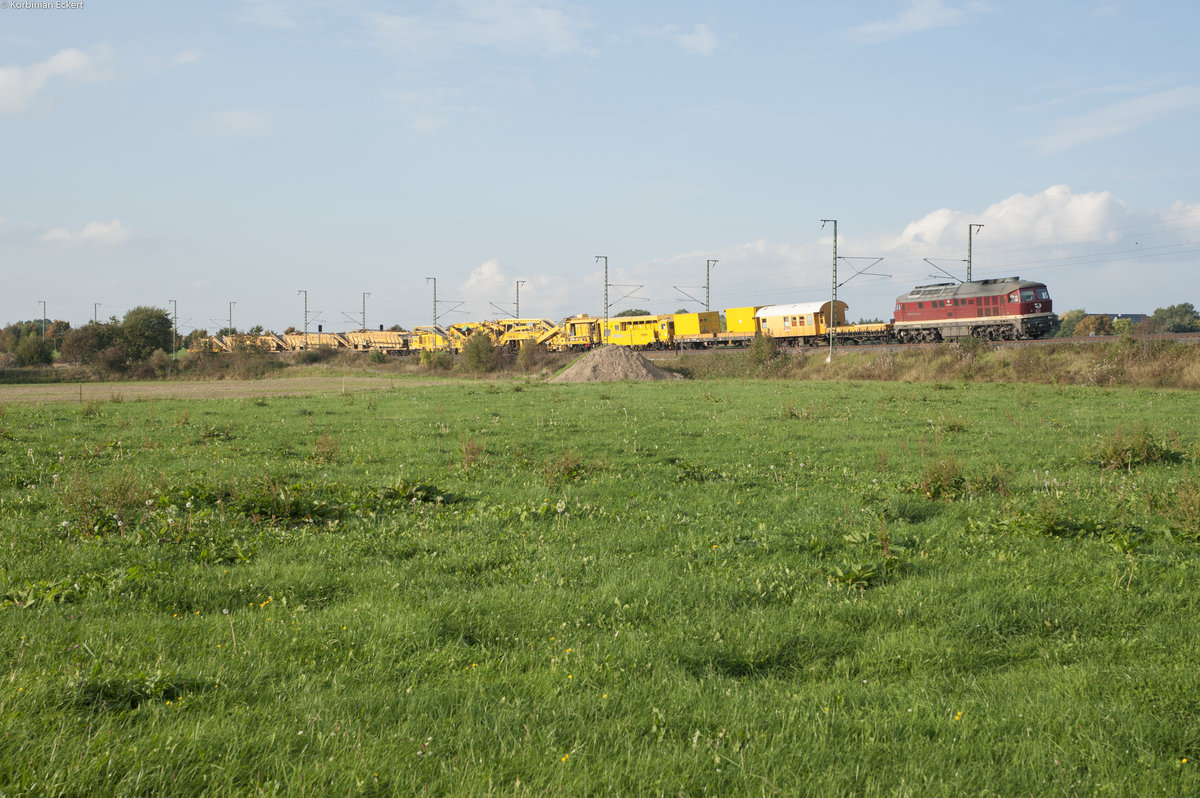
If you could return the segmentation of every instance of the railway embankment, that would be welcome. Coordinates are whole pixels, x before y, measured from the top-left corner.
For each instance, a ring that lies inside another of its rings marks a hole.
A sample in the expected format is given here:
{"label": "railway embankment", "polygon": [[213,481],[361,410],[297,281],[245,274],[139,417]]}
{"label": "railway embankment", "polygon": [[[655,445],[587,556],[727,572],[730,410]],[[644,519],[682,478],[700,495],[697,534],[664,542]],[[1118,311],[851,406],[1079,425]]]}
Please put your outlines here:
{"label": "railway embankment", "polygon": [[[873,345],[793,348],[757,345],[748,349],[644,352],[639,355],[669,373],[692,379],[847,380],[915,382],[983,382],[1200,389],[1200,339],[1191,336],[1143,337],[1121,337],[997,343],[978,341],[900,346]],[[266,353],[186,355],[169,368],[153,373],[111,374],[84,366],[0,369],[0,401],[22,401],[4,386],[40,386],[53,394],[53,386],[70,386],[74,396],[92,389],[134,397],[134,385],[170,387],[172,396],[193,382],[201,395],[206,385],[220,393],[220,386],[237,382],[243,395],[268,395],[297,381],[314,381],[341,389],[347,380],[367,379],[372,385],[387,385],[393,380],[550,380],[586,355],[543,352],[501,357],[492,371],[474,371],[463,357],[425,358],[394,356],[382,361],[354,352],[327,352],[318,358]],[[634,379],[619,374],[613,379]]]}
{"label": "railway embankment", "polygon": [[656,353],[650,357],[658,365],[693,378],[752,378],[811,380],[867,380],[912,382],[951,381],[995,382],[1200,389],[1200,348],[1193,339],[1123,337],[1107,339],[1048,341],[996,344],[974,340],[917,346],[848,346],[778,350],[766,356],[753,357],[751,352]]}

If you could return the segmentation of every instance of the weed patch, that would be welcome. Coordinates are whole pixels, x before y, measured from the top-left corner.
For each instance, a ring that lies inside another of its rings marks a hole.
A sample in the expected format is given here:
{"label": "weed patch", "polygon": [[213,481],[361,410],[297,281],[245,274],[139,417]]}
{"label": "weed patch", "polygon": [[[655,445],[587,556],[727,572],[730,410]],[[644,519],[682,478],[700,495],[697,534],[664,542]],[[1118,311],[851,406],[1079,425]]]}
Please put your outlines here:
{"label": "weed patch", "polygon": [[1147,430],[1142,428],[1128,434],[1119,426],[1114,432],[1099,437],[1095,444],[1087,450],[1086,459],[1106,470],[1122,469],[1131,470],[1136,466],[1168,462],[1178,462],[1180,455]]}
{"label": "weed patch", "polygon": [[582,454],[573,450],[566,450],[548,459],[542,467],[542,476],[546,485],[551,487],[558,486],[581,479],[588,473],[589,468]]}
{"label": "weed patch", "polygon": [[104,674],[104,667],[96,666],[93,673],[75,684],[64,706],[103,712],[114,712],[135,710],[147,703],[167,704],[206,692],[212,687],[208,682],[157,669],[136,671],[127,675]]}

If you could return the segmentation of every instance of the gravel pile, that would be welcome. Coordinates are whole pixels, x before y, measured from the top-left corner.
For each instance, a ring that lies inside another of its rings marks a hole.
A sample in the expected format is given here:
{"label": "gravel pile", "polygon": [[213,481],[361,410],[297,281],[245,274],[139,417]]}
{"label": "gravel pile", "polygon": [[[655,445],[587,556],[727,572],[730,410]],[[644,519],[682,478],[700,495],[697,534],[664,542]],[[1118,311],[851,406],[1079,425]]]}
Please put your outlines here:
{"label": "gravel pile", "polygon": [[663,370],[639,354],[623,346],[609,345],[592,351],[551,380],[551,382],[601,382],[662,380],[683,379],[682,375]]}

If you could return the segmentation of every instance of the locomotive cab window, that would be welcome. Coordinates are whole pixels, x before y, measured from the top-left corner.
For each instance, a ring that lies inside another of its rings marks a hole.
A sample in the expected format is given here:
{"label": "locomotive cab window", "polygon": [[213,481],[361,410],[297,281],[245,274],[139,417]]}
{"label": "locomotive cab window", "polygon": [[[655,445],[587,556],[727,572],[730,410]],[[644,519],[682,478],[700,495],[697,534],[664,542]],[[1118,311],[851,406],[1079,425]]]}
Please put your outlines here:
{"label": "locomotive cab window", "polygon": [[1022,289],[1020,293],[1021,297],[1021,301],[1033,301],[1035,295],[1033,289]]}

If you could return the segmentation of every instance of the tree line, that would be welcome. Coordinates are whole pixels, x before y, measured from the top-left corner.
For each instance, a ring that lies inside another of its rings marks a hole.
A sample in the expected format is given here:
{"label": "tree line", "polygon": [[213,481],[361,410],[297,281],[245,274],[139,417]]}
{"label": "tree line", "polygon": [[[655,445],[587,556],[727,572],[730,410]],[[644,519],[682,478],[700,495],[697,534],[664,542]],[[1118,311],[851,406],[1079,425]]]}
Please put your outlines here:
{"label": "tree line", "polygon": [[176,345],[172,323],[166,309],[140,306],[129,310],[119,321],[115,316],[104,322],[92,322],[80,327],[73,327],[66,321],[45,319],[16,322],[0,329],[0,352],[6,353],[17,366],[51,365],[56,361],[94,366],[111,373],[123,373],[141,364],[165,360],[169,362]]}
{"label": "tree line", "polygon": [[1200,315],[1192,303],[1181,303],[1154,310],[1153,314],[1139,321],[1128,318],[1113,319],[1107,314],[1089,314],[1083,309],[1068,310],[1060,315],[1057,337],[1072,337],[1096,335],[1115,335],[1200,332]]}

